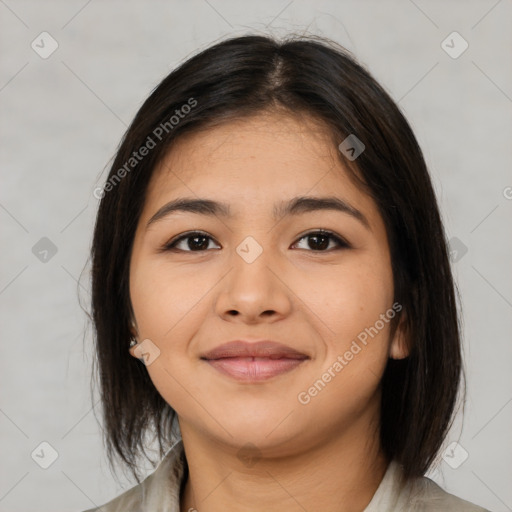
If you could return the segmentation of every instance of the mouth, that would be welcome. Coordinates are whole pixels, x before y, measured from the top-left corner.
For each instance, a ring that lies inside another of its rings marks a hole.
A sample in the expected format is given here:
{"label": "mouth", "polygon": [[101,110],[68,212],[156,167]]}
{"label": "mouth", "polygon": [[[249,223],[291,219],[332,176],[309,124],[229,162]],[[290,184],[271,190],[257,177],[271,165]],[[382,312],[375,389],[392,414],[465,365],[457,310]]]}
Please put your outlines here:
{"label": "mouth", "polygon": [[224,344],[201,356],[202,359],[219,372],[240,381],[250,382],[263,381],[291,371],[309,359],[308,355],[283,344],[269,341],[247,342],[237,340]]}

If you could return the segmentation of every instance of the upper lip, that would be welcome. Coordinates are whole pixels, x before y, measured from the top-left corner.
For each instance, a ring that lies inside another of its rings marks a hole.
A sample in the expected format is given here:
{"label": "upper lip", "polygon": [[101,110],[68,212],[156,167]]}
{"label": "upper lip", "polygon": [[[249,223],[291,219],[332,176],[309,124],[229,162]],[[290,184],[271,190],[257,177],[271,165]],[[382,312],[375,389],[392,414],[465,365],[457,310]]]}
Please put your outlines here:
{"label": "upper lip", "polygon": [[306,359],[310,357],[306,354],[301,352],[286,345],[273,341],[266,340],[249,342],[241,340],[237,340],[225,343],[201,355],[201,359],[213,360],[223,358],[246,357],[265,357],[275,359],[281,358],[300,359]]}

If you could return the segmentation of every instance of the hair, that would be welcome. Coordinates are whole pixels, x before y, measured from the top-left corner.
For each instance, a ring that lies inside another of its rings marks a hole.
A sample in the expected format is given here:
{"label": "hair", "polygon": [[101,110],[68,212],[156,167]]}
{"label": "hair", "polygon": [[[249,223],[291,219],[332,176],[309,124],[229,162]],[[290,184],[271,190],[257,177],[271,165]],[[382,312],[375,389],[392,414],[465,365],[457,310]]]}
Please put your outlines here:
{"label": "hair", "polygon": [[[182,135],[270,111],[295,116],[304,115],[322,124],[336,146],[353,133],[366,147],[353,162],[338,150],[339,158],[351,176],[374,200],[386,226],[392,264],[395,300],[404,307],[391,322],[392,336],[401,318],[407,327],[410,354],[404,360],[389,359],[381,382],[380,444],[387,458],[401,463],[405,480],[424,475],[432,465],[453,422],[461,375],[463,376],[459,319],[446,239],[435,194],[421,150],[409,124],[394,101],[348,50],[328,39],[312,36],[289,36],[282,40],[256,35],[229,38],[207,48],[183,62],[156,86],[135,116],[120,143],[103,190],[96,219],[91,250],[92,266],[92,317],[104,423],[104,438],[111,467],[116,456],[128,466],[139,483],[136,462],[142,453],[146,456],[144,434],[154,432],[162,456],[171,444],[171,426],[176,414],[156,390],[144,365],[129,354],[130,325],[134,315],[129,294],[129,268],[134,235],[144,205],[147,188],[154,170]],[[134,159],[134,153],[151,141],[155,144],[143,158]]]}

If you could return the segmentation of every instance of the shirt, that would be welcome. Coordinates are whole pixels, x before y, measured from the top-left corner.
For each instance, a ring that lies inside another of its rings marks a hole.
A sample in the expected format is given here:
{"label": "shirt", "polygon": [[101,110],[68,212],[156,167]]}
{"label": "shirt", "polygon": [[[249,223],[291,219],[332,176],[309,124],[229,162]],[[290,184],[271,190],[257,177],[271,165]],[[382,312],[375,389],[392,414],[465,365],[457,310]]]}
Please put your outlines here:
{"label": "shirt", "polygon": [[[399,489],[398,482],[402,467],[396,461],[392,461],[388,466],[384,476],[372,499],[363,512],[491,512],[486,509],[448,493],[427,476],[411,480],[406,484],[405,488]],[[181,487],[184,481],[186,462],[182,440],[178,440],[169,450],[153,472],[143,481],[101,507],[87,510],[83,512],[180,512],[180,497]]]}

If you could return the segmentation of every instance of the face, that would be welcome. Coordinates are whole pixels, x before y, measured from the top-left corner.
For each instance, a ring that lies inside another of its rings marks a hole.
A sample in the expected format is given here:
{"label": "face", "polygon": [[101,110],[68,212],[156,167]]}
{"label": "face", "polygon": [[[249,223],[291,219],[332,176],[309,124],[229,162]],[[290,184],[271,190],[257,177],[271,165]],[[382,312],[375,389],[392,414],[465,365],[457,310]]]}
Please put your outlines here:
{"label": "face", "polygon": [[[148,373],[158,391],[179,415],[181,430],[190,429],[218,442],[240,447],[250,442],[262,450],[292,451],[334,436],[378,415],[379,383],[389,357],[401,358],[407,356],[401,328],[390,339],[390,322],[402,306],[393,301],[393,278],[386,229],[375,204],[349,178],[324,127],[309,120],[268,113],[181,137],[152,177],[135,237],[130,267],[130,292],[138,341],[145,343]],[[267,352],[259,359],[241,357],[240,347],[203,359],[212,350],[233,340],[278,342],[288,348],[263,347]],[[163,206],[180,198],[205,199],[226,205],[224,209],[175,210],[162,215]],[[340,209],[326,203],[303,202],[284,212],[299,197],[336,199]],[[142,354],[131,349],[134,358]]]}

